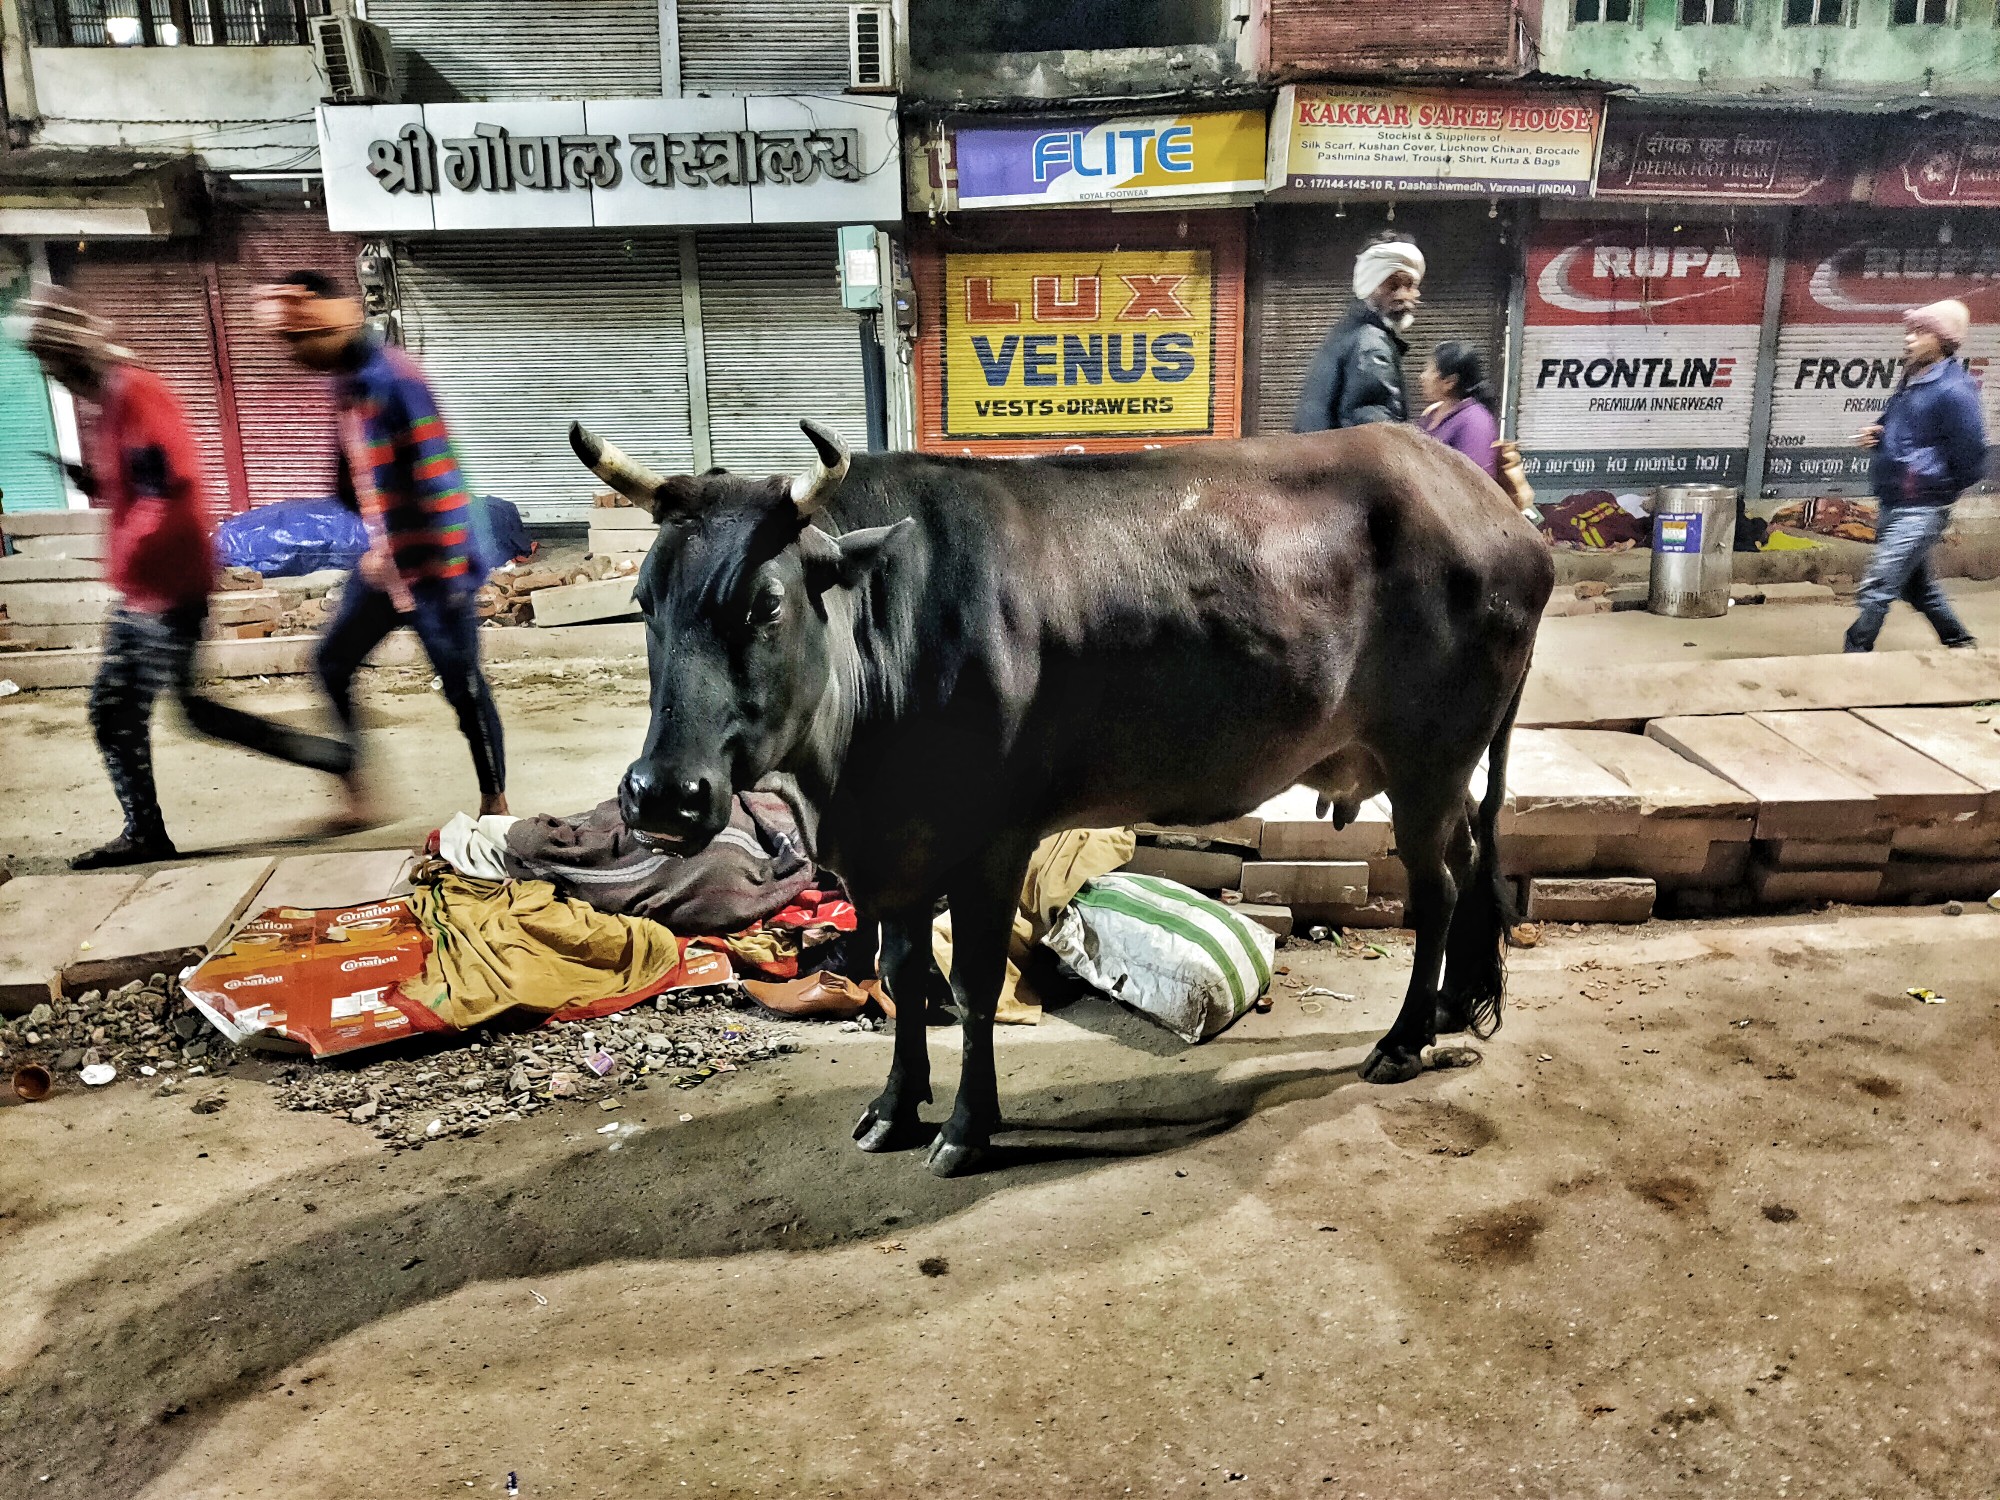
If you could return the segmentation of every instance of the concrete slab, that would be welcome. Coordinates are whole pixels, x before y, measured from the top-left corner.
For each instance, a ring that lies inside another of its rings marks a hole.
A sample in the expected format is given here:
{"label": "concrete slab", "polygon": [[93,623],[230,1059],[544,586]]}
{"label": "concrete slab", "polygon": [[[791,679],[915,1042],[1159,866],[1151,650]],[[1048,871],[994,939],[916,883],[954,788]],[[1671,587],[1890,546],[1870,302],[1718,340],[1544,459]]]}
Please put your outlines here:
{"label": "concrete slab", "polygon": [[294,857],[279,861],[252,903],[253,913],[278,906],[308,909],[353,906],[409,891],[405,875],[413,856],[408,849],[336,852]]}
{"label": "concrete slab", "polygon": [[1243,865],[1241,890],[1246,901],[1291,906],[1294,910],[1340,906],[1360,906],[1369,900],[1369,867],[1365,862],[1341,861],[1290,861],[1282,862],[1250,862]]}
{"label": "concrete slab", "polygon": [[1219,844],[1254,852],[1260,848],[1263,823],[1259,816],[1249,815],[1221,823],[1196,826],[1145,823],[1134,825],[1134,832],[1141,837],[1164,841],[1198,841],[1205,844]]}
{"label": "concrete slab", "polygon": [[101,563],[108,553],[108,537],[101,532],[42,535],[17,538],[14,543],[17,554],[40,559],[65,559],[86,560]]}
{"label": "concrete slab", "polygon": [[0,1014],[21,1014],[56,995],[63,967],[75,956],[79,944],[147,879],[144,870],[118,870],[77,874],[17,877],[0,886]]}
{"label": "concrete slab", "polygon": [[1742,836],[1749,837],[1748,822],[1755,817],[1756,799],[1736,785],[1644,734],[1600,730],[1564,729],[1549,732],[1552,737],[1586,755],[1625,784],[1638,796],[1642,815],[1645,819],[1741,820],[1744,824]]}
{"label": "concrete slab", "polygon": [[2000,698],[2000,650],[1938,650],[1738,659],[1727,661],[1648,662],[1606,667],[1547,666],[1530,674],[1518,723],[1524,728],[1583,728],[1634,727],[1664,716],[1739,714],[1786,710],[1968,704]]}
{"label": "concrete slab", "polygon": [[1832,901],[1850,903],[1865,903],[1875,899],[1883,882],[1883,870],[1803,870],[1781,871],[1762,864],[1754,864],[1750,872],[1751,887],[1758,904],[1768,906],[1785,906]]}
{"label": "concrete slab", "polygon": [[1343,829],[1336,829],[1331,820],[1315,817],[1317,794],[1307,787],[1294,787],[1264,803],[1253,815],[1261,821],[1260,846],[1263,859],[1271,861],[1319,860],[1366,860],[1387,855],[1394,846],[1392,818],[1386,799],[1378,796],[1363,804],[1355,821]]}
{"label": "concrete slab", "polygon": [[[6,608],[10,622],[22,625],[69,625],[90,623],[108,617],[114,596],[109,587],[99,582],[80,580],[71,582],[27,582],[0,584],[0,604]],[[94,567],[95,564],[29,559],[39,563],[64,567]]]}
{"label": "concrete slab", "polygon": [[1199,891],[1212,892],[1238,889],[1243,876],[1244,862],[1239,855],[1213,850],[1167,848],[1141,844],[1123,868],[1131,872],[1173,881]]}
{"label": "concrete slab", "polygon": [[1758,842],[1758,857],[1775,868],[1783,870],[1809,869],[1873,869],[1885,865],[1891,856],[1892,845],[1888,830],[1883,830],[1878,837],[1859,840],[1788,839]]}
{"label": "concrete slab", "polygon": [[1549,731],[1517,730],[1511,738],[1506,765],[1508,798],[1499,823],[1500,832],[1552,836],[1571,834],[1593,837],[1615,836],[1636,832],[1641,812],[1640,798],[1624,781],[1583,752]]}
{"label": "concrete slab", "polygon": [[633,596],[636,580],[633,576],[615,578],[536,591],[533,595],[536,627],[555,627],[611,620],[636,619],[641,615]]}
{"label": "concrete slab", "polygon": [[19,538],[58,535],[102,535],[108,530],[109,510],[84,509],[0,513],[0,535]]}
{"label": "concrete slab", "polygon": [[254,856],[168,868],[151,874],[79,943],[62,969],[61,988],[68,994],[111,987],[158,972],[172,973],[197,960],[224,937],[253,900],[276,862],[266,857]]}
{"label": "concrete slab", "polygon": [[21,555],[0,557],[0,587],[64,581],[86,581],[102,578],[103,566],[96,560],[37,557]]}
{"label": "concrete slab", "polygon": [[1527,883],[1526,918],[1537,921],[1639,924],[1650,919],[1657,895],[1656,885],[1651,879],[1624,877],[1603,877],[1587,879],[1532,879]]}
{"label": "concrete slab", "polygon": [[1937,760],[1847,711],[1809,711],[1753,715],[1756,721],[1866,788],[1875,796],[1889,818],[1897,823],[1951,821],[1963,814],[1977,814],[1985,808],[1989,792],[1953,772]]}
{"label": "concrete slab", "polygon": [[2000,709],[1985,707],[1904,707],[1857,710],[1857,717],[1943,765],[1952,772],[1989,792],[1987,815],[2000,817]]}
{"label": "concrete slab", "polygon": [[1860,839],[1873,834],[1883,821],[1881,807],[1868,790],[1746,715],[1676,717],[1654,720],[1646,734],[1714,773],[1728,779],[1758,799],[1756,830],[1758,838]]}
{"label": "concrete slab", "polygon": [[593,529],[614,529],[641,532],[657,532],[658,526],[650,512],[635,506],[616,506],[612,507],[593,507],[587,514],[588,525]]}
{"label": "concrete slab", "polygon": [[1281,940],[1291,935],[1294,929],[1293,914],[1290,907],[1250,902],[1234,903],[1231,909],[1240,916],[1267,928]]}
{"label": "concrete slab", "polygon": [[1586,834],[1547,836],[1512,835],[1503,833],[1499,844],[1501,873],[1506,876],[1549,875],[1579,873],[1594,869],[1599,857],[1599,839]]}
{"label": "concrete slab", "polygon": [[1907,901],[1918,898],[1983,902],[2000,887],[2000,859],[1955,860],[1893,859],[1883,867],[1878,899],[1885,901]]}

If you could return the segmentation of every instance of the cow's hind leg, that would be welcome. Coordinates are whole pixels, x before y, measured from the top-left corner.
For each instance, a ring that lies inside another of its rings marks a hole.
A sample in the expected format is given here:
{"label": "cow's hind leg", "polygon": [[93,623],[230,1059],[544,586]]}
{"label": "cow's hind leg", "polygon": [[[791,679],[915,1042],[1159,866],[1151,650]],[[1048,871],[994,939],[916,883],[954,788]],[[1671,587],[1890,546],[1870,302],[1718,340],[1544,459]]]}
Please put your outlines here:
{"label": "cow's hind leg", "polygon": [[885,1089],[864,1111],[853,1135],[863,1151],[888,1152],[922,1144],[931,1137],[919,1108],[932,1099],[927,1038],[927,995],[932,962],[930,922],[927,911],[885,920],[882,929],[882,971],[896,1010],[893,1059]]}
{"label": "cow's hind leg", "polygon": [[1461,791],[1445,776],[1427,785],[1394,787],[1391,792],[1397,848],[1408,872],[1409,893],[1406,905],[1415,934],[1415,960],[1403,1005],[1394,1023],[1363,1063],[1361,1076],[1371,1083],[1388,1084],[1404,1082],[1424,1071],[1424,1049],[1435,1042],[1441,968],[1457,901],[1457,882],[1451,867],[1455,854],[1463,867],[1470,853]]}
{"label": "cow's hind leg", "polygon": [[963,1052],[960,1083],[952,1114],[932,1146],[928,1164],[933,1174],[947,1178],[975,1168],[1001,1123],[993,1045],[994,1019],[1007,961],[1007,947],[1031,849],[999,848],[959,872],[949,885],[954,940],[950,980],[961,1014]]}

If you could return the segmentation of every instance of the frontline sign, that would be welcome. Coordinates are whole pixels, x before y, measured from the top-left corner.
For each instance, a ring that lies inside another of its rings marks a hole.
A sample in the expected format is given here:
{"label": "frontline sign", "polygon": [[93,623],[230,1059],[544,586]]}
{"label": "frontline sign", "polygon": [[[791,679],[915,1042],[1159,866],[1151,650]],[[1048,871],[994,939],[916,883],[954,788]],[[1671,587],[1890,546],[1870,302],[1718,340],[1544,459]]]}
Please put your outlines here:
{"label": "frontline sign", "polygon": [[1528,309],[1524,333],[1519,428],[1525,470],[1545,502],[1593,491],[1603,495],[1642,494],[1663,484],[1690,482],[1740,483],[1746,462],[1766,264],[1763,242],[1741,229],[1692,224],[1680,232],[1634,224],[1549,223],[1540,227],[1528,250]]}
{"label": "frontline sign", "polygon": [[1057,123],[962,125],[952,131],[958,208],[1049,206],[1262,191],[1267,126],[1261,110],[1150,117],[1094,117]]}
{"label": "frontline sign", "polygon": [[1877,421],[1903,374],[1902,313],[1907,309],[1951,296],[1966,302],[1973,315],[1972,335],[1961,355],[1980,382],[1989,432],[2000,418],[2000,380],[1986,378],[1990,363],[2000,351],[2000,246],[1957,242],[1941,246],[1928,226],[1865,237],[1842,237],[1822,232],[1801,236],[1788,257],[1772,393],[1765,476],[1772,492],[1789,495],[1868,494],[1871,453],[1854,445],[1853,435]]}
{"label": "frontline sign", "polygon": [[957,438],[1052,438],[1100,436],[1203,435],[1214,431],[1214,285],[1209,251],[1078,251],[1011,254],[948,254],[944,260],[943,357],[945,436]]}
{"label": "frontline sign", "polygon": [[785,95],[683,99],[537,100],[402,106],[321,106],[319,128],[330,225],[335,230],[372,233],[491,228],[540,228],[892,220],[900,217],[900,165],[893,103]]}
{"label": "frontline sign", "polygon": [[1582,197],[1590,193],[1603,114],[1596,95],[1518,92],[1492,89],[1410,90],[1331,85],[1283,87],[1275,112],[1268,175],[1269,190],[1293,197],[1451,192],[1468,194]]}

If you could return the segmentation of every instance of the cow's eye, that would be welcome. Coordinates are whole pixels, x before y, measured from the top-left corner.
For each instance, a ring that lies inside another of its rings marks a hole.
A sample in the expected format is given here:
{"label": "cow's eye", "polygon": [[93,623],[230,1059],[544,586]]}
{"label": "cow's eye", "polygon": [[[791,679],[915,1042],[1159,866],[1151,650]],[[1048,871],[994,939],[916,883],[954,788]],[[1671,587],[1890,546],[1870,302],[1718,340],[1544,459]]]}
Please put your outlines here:
{"label": "cow's eye", "polygon": [[774,623],[781,614],[785,592],[781,583],[774,581],[761,589],[753,596],[748,613],[748,621],[754,628]]}

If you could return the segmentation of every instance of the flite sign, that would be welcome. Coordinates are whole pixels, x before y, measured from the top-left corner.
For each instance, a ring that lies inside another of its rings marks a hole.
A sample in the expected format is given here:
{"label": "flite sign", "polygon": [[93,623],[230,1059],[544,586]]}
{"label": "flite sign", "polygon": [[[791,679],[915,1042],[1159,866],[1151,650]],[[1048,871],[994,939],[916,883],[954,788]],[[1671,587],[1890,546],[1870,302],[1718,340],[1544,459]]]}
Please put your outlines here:
{"label": "flite sign", "polygon": [[1529,299],[1523,337],[1519,437],[1530,482],[1546,500],[1593,490],[1618,495],[1681,482],[1740,482],[1745,468],[1767,261],[1763,241],[1753,233],[1717,225],[1659,226],[1549,222],[1539,228],[1527,251]]}
{"label": "flite sign", "polygon": [[892,220],[900,216],[900,171],[893,104],[882,101],[773,96],[726,96],[714,98],[512,102],[413,106],[322,106],[318,122],[331,228],[351,232]]}
{"label": "flite sign", "polygon": [[1601,100],[1595,95],[1476,89],[1411,90],[1335,85],[1299,85],[1282,88],[1275,112],[1268,173],[1270,191],[1291,196],[1436,193],[1581,197],[1589,195],[1603,117]]}
{"label": "flite sign", "polygon": [[1071,251],[1007,254],[949,254],[944,260],[944,435],[955,438],[1042,438],[1208,434],[1213,431],[1214,284],[1209,251]]}
{"label": "flite sign", "polygon": [[1095,117],[1053,123],[956,125],[952,133],[957,208],[1048,206],[1262,191],[1267,130],[1261,109],[1156,117]]}

